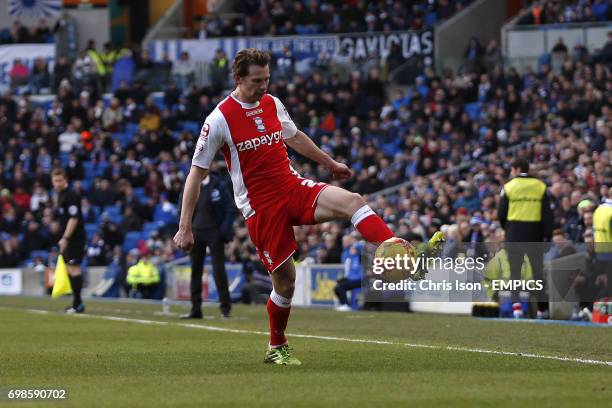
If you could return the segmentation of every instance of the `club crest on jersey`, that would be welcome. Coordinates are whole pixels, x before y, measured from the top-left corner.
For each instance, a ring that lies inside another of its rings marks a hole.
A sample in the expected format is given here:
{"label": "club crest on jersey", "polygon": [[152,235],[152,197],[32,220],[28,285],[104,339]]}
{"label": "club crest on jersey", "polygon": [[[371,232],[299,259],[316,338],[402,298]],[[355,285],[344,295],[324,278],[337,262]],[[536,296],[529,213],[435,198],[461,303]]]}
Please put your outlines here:
{"label": "club crest on jersey", "polygon": [[264,133],[266,132],[266,129],[262,118],[258,116],[257,116],[253,118],[253,119],[255,123],[256,127],[259,132]]}
{"label": "club crest on jersey", "polygon": [[210,127],[208,123],[204,123],[204,124],[201,130],[200,135],[196,144],[196,153],[200,152],[204,149],[206,141],[208,137],[210,129]]}

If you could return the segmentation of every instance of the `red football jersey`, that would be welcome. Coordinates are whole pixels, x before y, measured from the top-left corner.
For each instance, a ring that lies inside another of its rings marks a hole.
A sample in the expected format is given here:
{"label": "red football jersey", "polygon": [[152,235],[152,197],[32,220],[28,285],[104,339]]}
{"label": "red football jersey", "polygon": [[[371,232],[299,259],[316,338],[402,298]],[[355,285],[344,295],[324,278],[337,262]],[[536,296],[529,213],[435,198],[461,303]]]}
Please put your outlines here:
{"label": "red football jersey", "polygon": [[254,214],[258,208],[263,208],[275,202],[277,197],[288,193],[295,184],[295,179],[300,176],[291,168],[284,140],[295,136],[297,129],[285,108],[278,98],[267,94],[259,102],[252,104],[243,103],[230,95],[222,101],[206,119],[197,142],[192,164],[201,168],[208,169],[217,151],[221,150],[231,175],[236,205],[246,219]]}

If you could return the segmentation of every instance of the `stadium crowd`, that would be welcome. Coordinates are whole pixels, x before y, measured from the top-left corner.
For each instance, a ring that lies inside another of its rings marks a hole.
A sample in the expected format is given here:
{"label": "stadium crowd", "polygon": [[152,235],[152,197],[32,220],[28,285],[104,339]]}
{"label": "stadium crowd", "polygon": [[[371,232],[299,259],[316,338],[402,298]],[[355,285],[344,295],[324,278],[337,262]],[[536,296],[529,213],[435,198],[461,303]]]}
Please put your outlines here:
{"label": "stadium crowd", "polygon": [[535,25],[548,24],[571,23],[582,23],[589,22],[608,21],[612,20],[612,6],[610,0],[536,0],[531,2],[530,6],[522,11],[518,21],[518,25]]}
{"label": "stadium crowd", "polygon": [[203,19],[195,36],[199,38],[226,37],[249,35],[264,35],[268,36],[281,35],[364,32],[403,30],[419,30],[432,27],[436,22],[445,20],[468,5],[472,0],[423,0],[411,1],[409,5],[400,0],[367,2],[363,0],[343,0],[339,1],[321,0],[248,0],[235,3],[234,16],[211,15]]}
{"label": "stadium crowd", "polygon": [[43,43],[49,43],[54,41],[53,36],[53,31],[46,20],[42,19],[37,24],[29,27],[23,24],[19,20],[15,20],[12,24],[10,28],[0,28],[0,45],[5,44]]}
{"label": "stadium crowd", "polygon": [[[297,125],[327,152],[348,164],[356,174],[342,186],[370,197],[372,205],[401,237],[420,242],[441,228],[453,240],[498,238],[499,227],[495,213],[499,192],[509,173],[510,157],[520,154],[530,159],[535,171],[549,183],[554,200],[558,233],[577,242],[589,240],[589,214],[607,193],[604,186],[612,184],[609,94],[610,72],[604,64],[587,53],[569,56],[561,67],[540,66],[522,73],[503,66],[500,52],[491,44],[491,51],[456,73],[448,71],[439,76],[429,68],[410,87],[388,93],[377,62],[365,64],[365,71],[357,69],[345,76],[334,59],[319,61],[311,75],[276,74],[269,91],[283,100]],[[227,92],[227,73],[211,71],[211,75],[225,75],[226,87],[211,86],[197,87],[185,76],[186,82],[176,80],[163,94],[150,92],[140,80],[122,82],[110,97],[102,97],[101,77],[92,69],[86,81],[78,77],[78,63],[59,57],[50,87],[56,96],[47,103],[36,103],[28,94],[14,98],[8,91],[0,100],[0,204],[2,208],[0,266],[16,266],[32,256],[35,264],[44,264],[59,239],[58,223],[53,220],[49,173],[54,166],[66,167],[73,186],[81,194],[88,239],[88,265],[105,265],[119,258],[125,263],[126,253],[143,239],[152,252],[154,262],[168,261],[183,255],[170,242],[177,223],[177,203],[201,123]],[[352,230],[349,224],[329,223],[296,229],[300,260],[309,257],[321,262],[340,262],[344,236]],[[236,238],[227,246],[228,260],[257,268],[244,222],[236,223]],[[304,176],[333,184],[327,170],[290,153],[295,169]],[[160,64],[149,61],[146,52],[124,52],[122,58],[131,59],[136,68],[134,78]],[[164,67],[180,77],[180,62],[161,61]],[[381,189],[407,182],[391,193],[371,195]],[[218,162],[216,170],[227,176],[222,161]]]}

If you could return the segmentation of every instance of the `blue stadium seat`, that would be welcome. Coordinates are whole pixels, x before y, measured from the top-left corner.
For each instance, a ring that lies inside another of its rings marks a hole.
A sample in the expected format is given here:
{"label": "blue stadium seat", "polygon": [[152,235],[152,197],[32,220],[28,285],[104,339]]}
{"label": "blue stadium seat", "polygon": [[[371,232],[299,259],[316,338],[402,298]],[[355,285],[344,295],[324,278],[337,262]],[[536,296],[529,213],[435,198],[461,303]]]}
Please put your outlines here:
{"label": "blue stadium seat", "polygon": [[310,34],[310,30],[311,31],[308,26],[304,25],[297,24],[295,27],[296,32],[300,35],[306,35]]}
{"label": "blue stadium seat", "polygon": [[157,204],[154,209],[153,220],[156,222],[161,223],[161,225],[171,225],[178,221],[176,218],[178,213],[178,209],[174,208],[172,211],[168,211],[164,210],[164,206],[161,204]]}
{"label": "blue stadium seat", "polygon": [[7,28],[5,29],[0,30],[0,42],[5,43],[9,43],[11,39],[10,29]]}
{"label": "blue stadium seat", "polygon": [[129,145],[132,141],[134,137],[134,135],[133,134],[123,133],[122,139],[121,142],[123,147],[125,147]]}
{"label": "blue stadium seat", "polygon": [[114,92],[118,88],[121,81],[124,80],[129,84],[131,84],[133,79],[135,65],[133,59],[130,57],[124,57],[116,61],[114,65],[113,70],[111,82],[111,90]]}
{"label": "blue stadium seat", "polygon": [[93,162],[89,161],[84,161],[82,163],[85,176],[86,179],[92,178],[94,173],[94,166]]}
{"label": "blue stadium seat", "polygon": [[437,14],[434,12],[430,12],[426,14],[424,19],[424,23],[426,27],[433,27],[437,21]]}
{"label": "blue stadium seat", "polygon": [[190,131],[194,133],[195,134],[199,134],[200,130],[200,124],[197,122],[190,121],[186,121],[182,123],[182,129],[185,131]]}
{"label": "blue stadium seat", "polygon": [[159,231],[164,225],[163,223],[155,222],[148,222],[144,224],[142,231],[143,239],[148,239],[153,231]]}
{"label": "blue stadium seat", "polygon": [[80,180],[80,185],[81,183],[82,188],[84,191],[88,191],[90,189],[91,185],[90,179],[83,178],[85,179]]}
{"label": "blue stadium seat", "polygon": [[145,192],[143,187],[137,187],[133,189],[134,191],[134,195],[141,203],[147,201],[148,197]]}
{"label": "blue stadium seat", "polygon": [[85,224],[85,228],[87,236],[87,241],[89,242],[92,238],[94,234],[94,233],[98,231],[98,224],[96,223],[87,223],[89,224]]}
{"label": "blue stadium seat", "polygon": [[543,65],[551,66],[551,55],[548,53],[544,53],[539,57],[538,62],[538,72],[541,72],[541,69]]}
{"label": "blue stadium seat", "polygon": [[108,163],[106,162],[99,162],[94,168],[94,170],[93,175],[96,177],[102,177],[104,174],[104,172],[108,166]]}
{"label": "blue stadium seat", "polygon": [[127,123],[126,125],[126,129],[125,129],[127,134],[132,135],[139,132],[139,125],[135,123]]}
{"label": "blue stadium seat", "polygon": [[121,215],[121,211],[120,207],[114,205],[105,206],[103,211],[110,215]]}
{"label": "blue stadium seat", "polygon": [[141,232],[137,231],[131,231],[126,233],[122,247],[125,252],[128,252],[132,249],[137,247],[138,243],[138,241],[142,239],[142,237]]}
{"label": "blue stadium seat", "polygon": [[133,138],[133,133],[126,132],[126,133],[121,132],[117,132],[112,134],[112,139],[120,142],[122,148],[126,148]]}
{"label": "blue stadium seat", "polygon": [[472,121],[476,121],[479,120],[481,111],[481,104],[478,102],[474,102],[465,105],[465,110],[468,115]]}
{"label": "blue stadium seat", "polygon": [[110,101],[113,96],[109,94],[105,94],[102,96],[103,104],[104,102],[104,107],[106,108],[110,106]]}
{"label": "blue stadium seat", "polygon": [[116,224],[120,223],[122,219],[122,216],[120,208],[115,206],[106,206],[103,210],[102,216],[107,218],[112,222]]}
{"label": "blue stadium seat", "polygon": [[32,250],[30,254],[30,258],[33,259],[37,257],[38,256],[40,256],[43,261],[47,261],[47,260],[49,256],[49,252],[45,250]]}
{"label": "blue stadium seat", "polygon": [[69,153],[61,152],[60,151],[59,158],[62,165],[62,166],[66,167],[69,161]]}
{"label": "blue stadium seat", "polygon": [[51,108],[53,100],[51,99],[47,99],[42,102],[42,107],[46,113],[50,108]]}
{"label": "blue stadium seat", "polygon": [[164,110],[167,107],[164,101],[164,94],[161,92],[156,92],[152,94],[152,95],[154,103],[160,110]]}

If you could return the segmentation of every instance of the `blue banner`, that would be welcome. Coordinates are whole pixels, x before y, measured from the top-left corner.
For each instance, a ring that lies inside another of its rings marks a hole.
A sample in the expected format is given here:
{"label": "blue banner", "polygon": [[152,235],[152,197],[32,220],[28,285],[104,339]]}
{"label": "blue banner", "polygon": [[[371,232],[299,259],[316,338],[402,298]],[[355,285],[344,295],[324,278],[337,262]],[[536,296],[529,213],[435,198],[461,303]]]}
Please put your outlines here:
{"label": "blue banner", "polygon": [[287,46],[297,61],[315,58],[322,52],[326,51],[332,56],[341,52],[357,61],[371,57],[387,58],[392,52],[397,52],[400,59],[420,58],[425,59],[433,59],[433,31],[410,31],[386,33],[360,33],[341,35],[319,35],[275,37],[243,37],[183,40],[161,40],[153,41],[148,44],[148,49],[152,58],[158,61],[166,54],[172,62],[178,60],[181,52],[188,51],[192,61],[210,62],[218,48],[224,50],[230,59],[240,50],[244,48],[256,48],[268,51],[274,54],[280,54]]}

